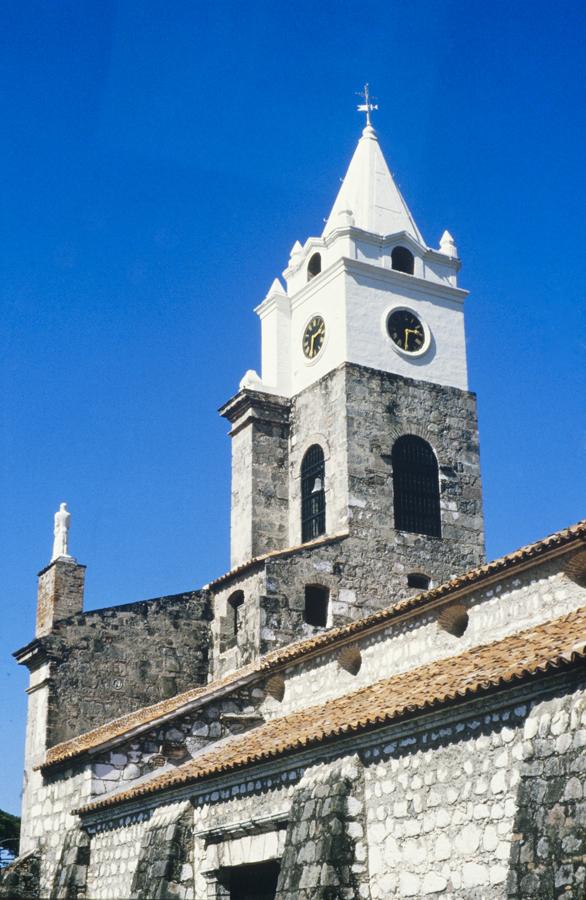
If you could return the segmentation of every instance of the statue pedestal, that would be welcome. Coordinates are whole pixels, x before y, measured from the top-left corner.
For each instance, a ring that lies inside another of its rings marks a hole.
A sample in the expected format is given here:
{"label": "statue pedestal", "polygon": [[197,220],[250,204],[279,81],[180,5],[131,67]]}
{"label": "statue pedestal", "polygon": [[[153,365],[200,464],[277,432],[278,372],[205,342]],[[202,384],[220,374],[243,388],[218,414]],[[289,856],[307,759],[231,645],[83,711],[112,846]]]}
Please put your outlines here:
{"label": "statue pedestal", "polygon": [[60,620],[76,614],[83,610],[84,583],[86,566],[78,564],[72,556],[59,556],[40,572],[38,578],[38,595],[36,628],[35,637],[43,637],[51,632],[55,623]]}

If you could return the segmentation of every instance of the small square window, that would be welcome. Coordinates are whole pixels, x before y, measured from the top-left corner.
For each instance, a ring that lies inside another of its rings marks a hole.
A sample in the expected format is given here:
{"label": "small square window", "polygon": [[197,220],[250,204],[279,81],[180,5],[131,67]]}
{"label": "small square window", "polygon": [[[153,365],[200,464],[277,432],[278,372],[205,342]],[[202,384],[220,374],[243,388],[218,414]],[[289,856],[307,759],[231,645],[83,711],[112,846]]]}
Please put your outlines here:
{"label": "small square window", "polygon": [[327,625],[328,615],[329,589],[319,585],[308,585],[305,589],[305,597],[304,620],[307,624],[319,627],[324,627]]}

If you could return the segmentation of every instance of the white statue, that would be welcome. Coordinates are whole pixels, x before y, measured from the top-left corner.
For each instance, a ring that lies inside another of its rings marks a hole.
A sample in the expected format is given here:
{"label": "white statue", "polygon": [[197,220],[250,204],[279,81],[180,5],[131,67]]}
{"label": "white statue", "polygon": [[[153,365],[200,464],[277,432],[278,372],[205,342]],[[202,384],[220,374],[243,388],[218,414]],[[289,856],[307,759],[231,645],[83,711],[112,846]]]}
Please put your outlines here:
{"label": "white statue", "polygon": [[68,534],[71,516],[67,509],[67,503],[61,503],[59,510],[55,513],[54,520],[54,537],[53,550],[51,562],[60,557],[64,557],[71,558],[68,552]]}

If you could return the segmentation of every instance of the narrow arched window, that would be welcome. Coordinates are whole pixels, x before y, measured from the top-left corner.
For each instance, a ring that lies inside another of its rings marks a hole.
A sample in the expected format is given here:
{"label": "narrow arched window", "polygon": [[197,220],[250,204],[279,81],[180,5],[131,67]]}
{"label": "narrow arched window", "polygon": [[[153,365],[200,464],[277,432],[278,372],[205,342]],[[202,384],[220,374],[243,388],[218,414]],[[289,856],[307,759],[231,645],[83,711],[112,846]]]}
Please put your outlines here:
{"label": "narrow arched window", "polygon": [[303,458],[301,466],[301,507],[302,541],[305,542],[324,534],[326,529],[325,512],[325,470],[323,450],[320,445],[314,444],[308,449]]}
{"label": "narrow arched window", "polygon": [[244,603],[244,592],[240,590],[235,592],[229,597],[227,607],[229,622],[228,628],[229,636],[234,638],[237,637],[239,631],[242,623],[241,614],[241,608]]}
{"label": "narrow arched window", "polygon": [[400,246],[396,246],[392,251],[391,255],[392,269],[413,275],[414,271],[414,256],[407,248]]}
{"label": "narrow arched window", "polygon": [[321,272],[321,257],[320,253],[316,252],[311,257],[308,264],[307,271],[307,281],[309,281]]}
{"label": "narrow arched window", "polygon": [[441,537],[441,525],[438,464],[432,448],[423,438],[412,435],[406,435],[399,438],[393,446],[392,455],[395,529],[437,537]]}
{"label": "narrow arched window", "polygon": [[310,625],[320,627],[326,627],[328,618],[329,590],[321,585],[306,585],[305,590],[304,621]]}

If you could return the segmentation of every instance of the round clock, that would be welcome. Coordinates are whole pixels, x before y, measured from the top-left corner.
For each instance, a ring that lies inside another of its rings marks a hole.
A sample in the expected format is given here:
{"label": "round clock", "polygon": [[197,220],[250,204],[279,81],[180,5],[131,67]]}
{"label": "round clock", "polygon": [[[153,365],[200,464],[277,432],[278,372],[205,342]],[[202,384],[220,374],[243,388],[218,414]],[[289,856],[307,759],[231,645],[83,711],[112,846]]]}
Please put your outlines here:
{"label": "round clock", "polygon": [[314,359],[320,351],[323,345],[325,338],[325,323],[322,317],[316,315],[310,319],[303,333],[302,346],[304,354],[309,359]]}
{"label": "round clock", "polygon": [[387,319],[387,328],[389,336],[398,348],[406,353],[413,354],[423,352],[426,348],[428,341],[425,327],[417,315],[410,310],[403,308],[392,310]]}

